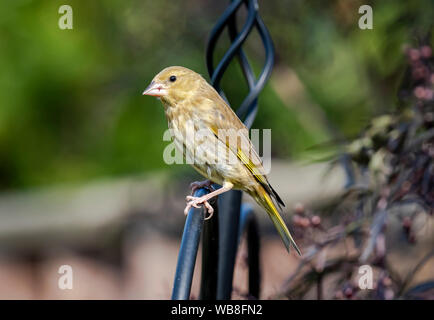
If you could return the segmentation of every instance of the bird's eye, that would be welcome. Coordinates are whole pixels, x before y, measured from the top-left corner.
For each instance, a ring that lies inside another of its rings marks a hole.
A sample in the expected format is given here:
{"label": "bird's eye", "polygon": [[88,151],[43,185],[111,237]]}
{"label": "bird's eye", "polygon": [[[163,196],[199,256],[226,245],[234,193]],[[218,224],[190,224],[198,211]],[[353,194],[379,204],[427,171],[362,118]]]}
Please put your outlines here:
{"label": "bird's eye", "polygon": [[169,79],[171,82],[175,82],[177,78],[175,78],[177,77],[173,75],[172,76],[171,75]]}

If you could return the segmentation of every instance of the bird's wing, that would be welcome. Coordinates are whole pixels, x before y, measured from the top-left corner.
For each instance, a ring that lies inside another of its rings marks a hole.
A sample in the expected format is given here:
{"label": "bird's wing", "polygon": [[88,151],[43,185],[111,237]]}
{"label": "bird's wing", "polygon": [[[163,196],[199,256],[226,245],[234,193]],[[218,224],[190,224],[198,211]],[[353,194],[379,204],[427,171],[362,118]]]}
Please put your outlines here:
{"label": "bird's wing", "polygon": [[[197,104],[208,110],[212,110],[212,116],[203,117],[207,125],[217,138],[227,145],[230,149],[244,165],[258,182],[262,185],[267,192],[274,197],[278,204],[285,206],[281,198],[268,182],[262,162],[249,138],[248,130],[235,113],[215,91],[208,94],[211,96],[202,95],[200,99],[203,100]],[[219,130],[226,130],[226,132],[237,132],[237,143],[229,143],[226,138],[224,142],[219,135]],[[209,111],[206,113],[201,114],[209,114]]]}

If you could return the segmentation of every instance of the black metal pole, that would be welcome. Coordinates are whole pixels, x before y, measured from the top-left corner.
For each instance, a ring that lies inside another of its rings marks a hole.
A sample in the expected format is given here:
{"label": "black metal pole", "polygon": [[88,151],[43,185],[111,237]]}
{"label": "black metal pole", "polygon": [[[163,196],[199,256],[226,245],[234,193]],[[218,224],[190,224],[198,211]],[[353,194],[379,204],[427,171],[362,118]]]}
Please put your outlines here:
{"label": "black metal pole", "polygon": [[[202,231],[204,218],[204,213],[202,208],[192,208],[189,212],[185,223],[178,259],[175,275],[174,285],[172,293],[172,300],[185,300],[189,299],[195,264],[196,260],[200,237]],[[197,190],[194,194],[195,197],[200,197],[210,192],[206,189],[202,188]]]}
{"label": "black metal pole", "polygon": [[218,276],[217,295],[217,299],[222,300],[227,300],[231,298],[232,289],[233,275],[238,244],[238,235],[240,215],[241,199],[242,195],[241,191],[231,191],[223,194],[219,197],[219,207],[220,209],[218,218],[220,227],[219,232]]}
{"label": "black metal pole", "polygon": [[242,235],[246,233],[248,261],[247,260],[248,268],[248,289],[249,297],[259,299],[260,295],[260,285],[261,281],[260,264],[260,244],[259,229],[257,221],[255,217],[253,209],[251,205],[247,204],[243,204],[241,210],[241,218],[239,235],[239,239],[242,239]]}
{"label": "black metal pole", "polygon": [[202,242],[202,259],[201,282],[199,298],[202,300],[215,300],[217,292],[218,267],[219,231],[219,218],[218,220],[219,212],[218,203],[213,204],[214,214],[212,218],[204,221],[203,237]]}

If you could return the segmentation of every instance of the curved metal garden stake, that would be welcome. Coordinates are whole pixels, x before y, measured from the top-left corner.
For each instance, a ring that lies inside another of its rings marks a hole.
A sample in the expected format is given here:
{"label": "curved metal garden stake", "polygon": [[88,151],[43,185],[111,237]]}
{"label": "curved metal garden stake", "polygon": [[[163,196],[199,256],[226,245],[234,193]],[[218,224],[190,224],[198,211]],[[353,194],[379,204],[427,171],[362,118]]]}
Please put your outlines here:
{"label": "curved metal garden stake", "polygon": [[[249,129],[255,118],[258,106],[257,99],[271,73],[274,62],[274,48],[268,31],[258,13],[258,5],[257,0],[232,0],[212,31],[208,43],[206,54],[207,65],[212,84],[221,95],[226,99],[220,83],[224,73],[232,60],[236,56],[248,84],[249,93],[237,110],[237,114]],[[219,205],[220,211],[218,216],[219,230],[219,241],[217,283],[217,299],[231,299],[233,275],[238,242],[238,234],[240,219],[241,199],[242,193],[238,191],[231,191],[219,196]],[[262,40],[265,51],[265,63],[257,79],[248,60],[241,47],[254,27],[257,30]],[[226,26],[232,43],[215,68],[213,62],[216,45]],[[236,14],[243,4],[247,7],[247,18],[241,30],[237,33],[236,22]]]}
{"label": "curved metal garden stake", "polygon": [[[242,193],[238,191],[231,191],[223,194],[219,197],[217,218],[205,221],[202,209],[191,209],[186,220],[181,244],[172,295],[172,299],[188,299],[189,297],[200,237],[204,226],[203,243],[202,276],[200,298],[205,299],[230,299],[232,291],[232,285],[235,260],[239,240],[243,232],[247,233],[248,248],[249,282],[249,295],[255,297],[259,297],[259,283],[260,279],[259,260],[259,240],[257,224],[253,212],[249,207],[243,207],[241,211],[241,199]],[[274,61],[274,50],[271,38],[262,20],[259,16],[257,0],[233,0],[218,21],[211,33],[206,52],[206,61],[212,84],[221,95],[226,99],[223,91],[220,87],[220,82],[225,71],[233,58],[237,57],[250,91],[237,110],[237,114],[249,129],[255,118],[258,106],[257,99],[271,73]],[[258,78],[254,74],[251,66],[241,47],[254,27],[257,30],[262,40],[265,51],[265,63]],[[232,44],[216,67],[214,69],[213,58],[217,42],[226,26]],[[236,13],[244,3],[248,12],[245,24],[238,33],[236,26]],[[197,198],[209,192],[205,189],[199,189],[194,194]]]}

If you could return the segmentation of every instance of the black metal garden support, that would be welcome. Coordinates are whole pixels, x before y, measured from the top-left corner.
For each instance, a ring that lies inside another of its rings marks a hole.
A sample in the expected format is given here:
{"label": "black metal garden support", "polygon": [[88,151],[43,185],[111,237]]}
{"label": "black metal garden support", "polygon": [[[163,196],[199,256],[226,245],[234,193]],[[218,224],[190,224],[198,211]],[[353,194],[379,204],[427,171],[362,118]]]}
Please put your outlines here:
{"label": "black metal garden support", "polygon": [[[241,236],[247,234],[249,278],[249,296],[259,298],[260,273],[259,264],[259,240],[257,224],[252,210],[249,206],[241,205],[242,192],[238,191],[229,191],[220,196],[218,200],[218,216],[204,222],[202,210],[196,209],[191,209],[186,220],[183,237],[179,254],[172,299],[189,299],[191,284],[199,240],[203,228],[203,248],[202,271],[200,299],[231,299],[232,285],[236,254]],[[224,73],[232,60],[236,57],[246,80],[249,91],[243,102],[237,109],[237,114],[247,127],[250,128],[256,116],[258,105],[258,97],[271,73],[274,61],[274,50],[271,38],[263,22],[258,13],[258,5],[257,0],[232,0],[211,32],[206,51],[206,62],[212,84],[222,97],[227,99],[219,83]],[[250,33],[256,28],[261,38],[265,52],[265,62],[260,74],[256,77],[242,47]],[[226,27],[231,44],[219,63],[215,67],[213,61],[218,41]],[[244,4],[247,10],[247,16],[245,22],[240,31],[237,30],[237,13]],[[207,190],[201,189],[196,192],[196,197],[204,194]]]}
{"label": "black metal garden support", "polygon": [[248,204],[243,204],[241,208],[241,213],[239,235],[239,239],[241,239],[243,234],[246,234],[247,242],[247,265],[249,266],[248,281],[248,288],[249,298],[252,297],[258,298],[260,291],[260,284],[261,276],[260,271],[259,256],[260,246],[258,224],[255,218],[254,212],[252,206]]}
{"label": "black metal garden support", "polygon": [[[182,240],[179,253],[172,295],[172,299],[177,300],[184,300],[189,299],[190,292],[193,275],[200,238],[203,226],[204,216],[202,209],[192,208],[188,214],[185,224]],[[194,196],[199,197],[204,195],[207,193],[206,189],[200,189],[195,192]]]}

